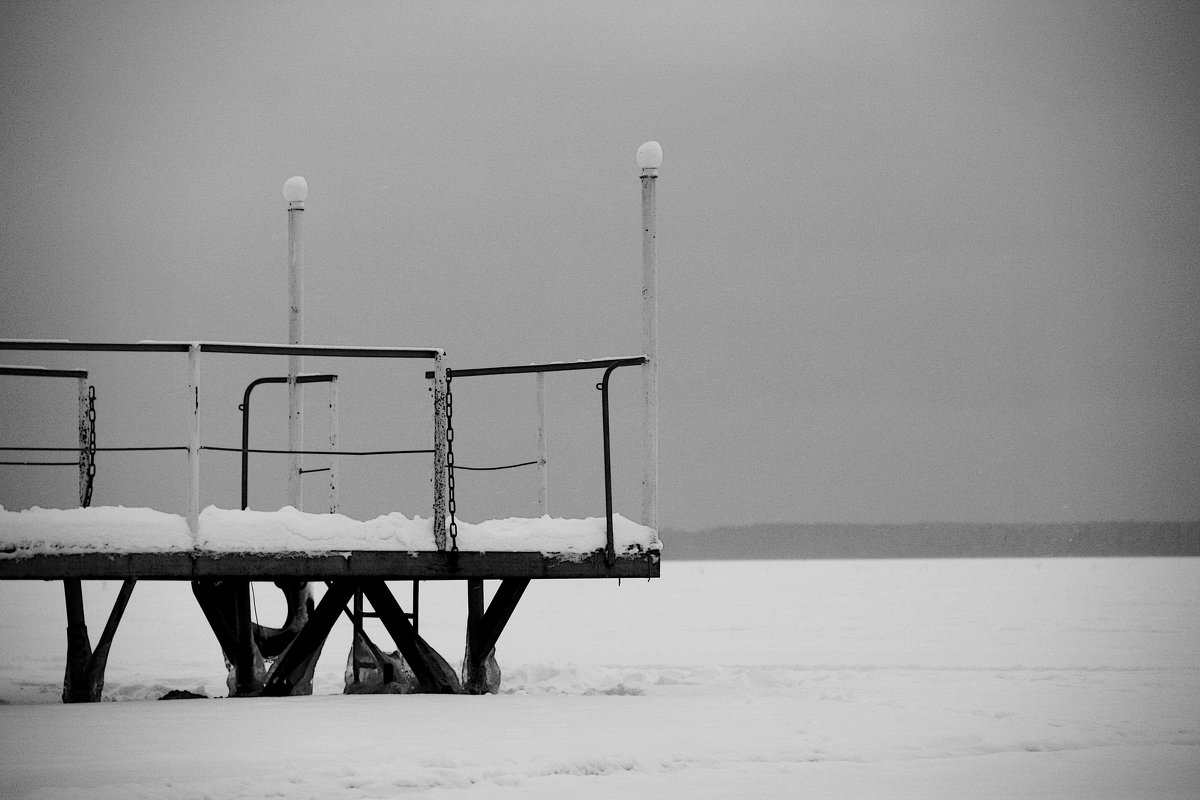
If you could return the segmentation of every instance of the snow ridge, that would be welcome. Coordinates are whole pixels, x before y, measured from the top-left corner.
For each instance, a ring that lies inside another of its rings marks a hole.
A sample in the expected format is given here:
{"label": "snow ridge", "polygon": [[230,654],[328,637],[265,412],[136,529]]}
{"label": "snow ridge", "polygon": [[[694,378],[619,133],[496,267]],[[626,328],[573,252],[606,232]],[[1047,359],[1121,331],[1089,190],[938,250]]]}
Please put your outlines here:
{"label": "snow ridge", "polygon": [[[288,506],[274,512],[221,509],[211,505],[201,512],[195,542],[183,517],[144,508],[104,507],[65,509],[30,509],[13,513],[0,507],[0,558],[20,558],[38,555],[93,552],[133,553],[190,551],[307,554],[356,551],[436,551],[431,518],[409,518],[398,511],[362,522],[340,514],[311,514]],[[565,519],[545,516],[538,518],[510,518],[476,523],[458,522],[458,545],[461,550],[481,552],[532,552],[582,556],[605,547],[607,521],[603,518]],[[617,553],[633,553],[662,548],[655,532],[618,514],[614,516],[614,539]]]}

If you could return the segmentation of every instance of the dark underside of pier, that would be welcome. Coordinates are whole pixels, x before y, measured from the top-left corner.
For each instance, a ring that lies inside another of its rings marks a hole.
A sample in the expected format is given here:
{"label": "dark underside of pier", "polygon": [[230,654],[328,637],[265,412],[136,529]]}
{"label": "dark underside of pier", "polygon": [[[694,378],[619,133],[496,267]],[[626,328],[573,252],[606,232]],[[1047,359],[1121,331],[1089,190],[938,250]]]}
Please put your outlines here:
{"label": "dark underside of pier", "polygon": [[388,580],[433,580],[528,578],[658,578],[661,572],[659,551],[618,555],[607,561],[603,550],[584,555],[543,554],[539,552],[359,551],[313,554],[242,553],[194,551],[186,552],[37,554],[27,557],[0,558],[0,579],[60,580],[65,578],[94,579],[194,580],[204,578],[241,578],[264,581],[291,578],[317,581],[341,578],[382,578]]}
{"label": "dark underside of pier", "polygon": [[[108,651],[135,585],[142,580],[189,581],[231,669],[231,693],[244,696],[303,694],[313,666],[336,619],[349,615],[355,626],[355,647],[359,646],[364,615],[378,617],[394,641],[413,680],[407,691],[480,694],[495,690],[499,672],[492,679],[495,643],[532,579],[659,578],[661,557],[658,550],[609,556],[602,550],[582,556],[536,552],[399,551],[359,551],[313,554],[187,552],[42,554],[0,557],[0,579],[63,581],[66,597],[68,641],[64,702],[100,701]],[[409,613],[402,608],[385,581],[414,581],[414,604],[416,583],[427,580],[463,580],[468,593],[467,646],[461,677],[417,632],[415,605]],[[120,580],[124,581],[101,636],[94,648],[88,635],[81,586],[83,580]],[[267,629],[252,622],[250,583],[273,582],[289,595],[289,615],[283,629]],[[318,604],[301,590],[311,583],[325,583],[326,591]],[[363,639],[380,671],[390,663],[374,644]],[[484,580],[500,581],[490,603],[485,603]],[[270,670],[262,674],[264,656],[271,660]],[[375,610],[364,613],[364,598]]]}

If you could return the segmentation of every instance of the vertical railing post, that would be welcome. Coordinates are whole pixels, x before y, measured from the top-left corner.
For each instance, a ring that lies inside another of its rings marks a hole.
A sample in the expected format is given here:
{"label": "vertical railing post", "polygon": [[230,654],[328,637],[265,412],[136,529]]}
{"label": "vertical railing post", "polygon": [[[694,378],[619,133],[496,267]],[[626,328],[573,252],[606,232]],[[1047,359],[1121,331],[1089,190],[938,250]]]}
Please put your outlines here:
{"label": "vertical railing post", "polygon": [[[338,382],[335,375],[330,382],[329,408],[330,414],[329,448],[335,452],[338,448],[339,423],[338,418]],[[338,514],[340,510],[339,487],[339,457],[331,454],[329,469],[330,513]]]}
{"label": "vertical railing post", "polygon": [[657,531],[658,524],[658,336],[656,229],[656,183],[663,153],[658,142],[645,142],[637,151],[637,162],[641,169],[642,203],[643,307],[643,346],[647,361],[642,370],[644,407],[643,524]]}
{"label": "vertical railing post", "polygon": [[257,380],[250,383],[244,391],[243,401],[239,408],[242,414],[241,489],[241,510],[248,510],[249,456],[249,430],[251,417],[250,412],[250,402],[252,390],[262,381]]}
{"label": "vertical railing post", "polygon": [[432,383],[434,422],[433,485],[433,534],[436,547],[441,551],[446,550],[448,497],[446,395],[447,391],[446,372],[444,353],[440,352],[435,356]]}
{"label": "vertical railing post", "polygon": [[79,499],[81,507],[85,504],[87,495],[88,474],[87,465],[91,456],[88,452],[89,431],[87,377],[79,377],[78,382],[78,421],[80,478],[79,479]]}
{"label": "vertical railing post", "polygon": [[613,509],[612,469],[611,458],[609,401],[608,389],[610,376],[618,364],[612,364],[606,368],[601,381],[596,387],[602,392],[602,423],[603,451],[606,517],[606,535],[605,554],[606,564],[611,567],[615,559],[615,543]]}
{"label": "vertical railing post", "polygon": [[536,399],[538,419],[537,424],[538,469],[539,476],[538,507],[540,516],[549,516],[548,497],[547,429],[547,410],[545,392],[545,372],[536,372]]}
{"label": "vertical railing post", "polygon": [[198,521],[200,509],[200,423],[199,400],[199,361],[201,348],[198,343],[189,344],[188,355],[189,377],[188,402],[190,406],[188,457],[189,471],[188,486],[187,521],[194,544],[199,545],[199,530]]}

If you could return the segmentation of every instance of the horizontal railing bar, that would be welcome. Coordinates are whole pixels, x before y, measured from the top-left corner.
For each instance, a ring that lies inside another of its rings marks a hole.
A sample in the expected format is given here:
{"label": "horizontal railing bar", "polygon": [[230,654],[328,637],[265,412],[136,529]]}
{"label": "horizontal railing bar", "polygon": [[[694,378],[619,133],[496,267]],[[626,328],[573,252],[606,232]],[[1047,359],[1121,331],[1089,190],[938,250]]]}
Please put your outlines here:
{"label": "horizontal railing bar", "polygon": [[65,340],[28,340],[0,339],[0,350],[51,351],[81,352],[88,351],[121,352],[187,352],[192,345],[198,345],[202,352],[216,353],[376,358],[435,358],[445,353],[439,348],[404,348],[310,345],[260,344],[253,343],[144,341],[133,343],[77,342]]}
{"label": "horizontal railing bar", "polygon": [[0,451],[27,452],[39,451],[44,452],[81,452],[87,450],[94,450],[98,452],[125,452],[148,451],[165,451],[178,450],[185,451],[189,449],[185,444],[176,446],[139,446],[117,447],[99,447],[93,448],[77,447],[26,447],[8,446],[0,447]]}
{"label": "horizontal railing bar", "polygon": [[[635,366],[647,363],[647,356],[640,356],[594,359],[566,362],[556,362],[537,364],[465,369],[447,369],[448,374],[454,378],[493,375],[538,373],[606,368],[610,366]],[[432,378],[434,373],[426,371],[426,378]]]}
{"label": "horizontal railing bar", "polygon": [[240,448],[202,445],[199,449],[211,451],[240,453],[244,452],[258,454],[290,454],[313,455],[350,456],[369,456],[403,454],[432,454],[434,449],[414,449],[366,451],[326,450],[301,450]]}
{"label": "horizontal railing bar", "polygon": [[201,342],[200,347],[202,352],[216,353],[346,357],[381,358],[435,358],[443,354],[442,350],[435,348],[396,348],[310,345],[252,344]]}
{"label": "horizontal railing bar", "polygon": [[[433,449],[410,449],[367,451],[325,450],[298,450],[294,451],[283,449],[246,449],[245,452],[260,454],[287,454],[365,456],[404,454],[431,454]],[[177,446],[164,446],[96,447],[95,452],[186,451],[188,447],[184,445]],[[2,446],[0,452],[79,452],[90,448],[70,447],[34,447]],[[223,452],[242,452],[243,448],[212,446],[202,445],[199,449]]]}
{"label": "horizontal railing bar", "polygon": [[88,371],[79,369],[58,369],[33,366],[18,366],[0,365],[0,375],[47,377],[88,378]]}
{"label": "horizontal railing bar", "polygon": [[189,347],[187,343],[156,342],[152,343],[143,342],[133,343],[72,342],[68,340],[16,340],[2,339],[0,343],[0,350],[51,351],[83,352],[94,351],[117,352],[187,352]]}

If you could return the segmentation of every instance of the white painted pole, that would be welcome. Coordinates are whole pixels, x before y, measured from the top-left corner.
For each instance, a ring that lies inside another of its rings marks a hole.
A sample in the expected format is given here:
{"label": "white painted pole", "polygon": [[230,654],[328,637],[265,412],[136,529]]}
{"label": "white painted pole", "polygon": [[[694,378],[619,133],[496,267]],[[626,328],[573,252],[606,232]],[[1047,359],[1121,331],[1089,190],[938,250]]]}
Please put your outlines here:
{"label": "white painted pole", "polygon": [[[302,228],[303,215],[308,188],[304,178],[296,176],[284,183],[283,195],[288,202],[288,253],[289,275],[289,344],[297,345],[303,343],[303,251]],[[303,430],[303,407],[302,386],[295,381],[300,368],[300,356],[288,356],[288,450],[295,451],[302,449],[304,439]],[[299,454],[290,454],[288,458],[288,504],[302,511],[303,495],[302,473],[303,459]]]}
{"label": "white painted pole", "polygon": [[189,378],[188,401],[191,406],[189,417],[189,435],[188,456],[189,468],[188,489],[187,522],[194,542],[198,547],[199,539],[199,528],[198,521],[200,510],[200,423],[199,400],[199,368],[200,344],[194,343],[189,346],[188,355]]}
{"label": "white painted pole", "polygon": [[448,502],[448,458],[447,454],[448,436],[446,412],[447,386],[444,352],[435,356],[432,383],[434,414],[433,493],[433,534],[436,548],[440,551],[446,551]]}
{"label": "white painted pole", "polygon": [[545,392],[545,373],[539,371],[536,375],[536,399],[538,418],[537,428],[539,485],[538,496],[538,506],[540,516],[549,516],[548,501],[547,428],[547,410]]}
{"label": "white painted pole", "polygon": [[[338,383],[336,377],[329,384],[330,397],[329,401],[330,421],[330,430],[328,440],[330,450],[336,451],[338,447],[339,422],[338,417]],[[329,472],[330,504],[330,513],[336,514],[340,512],[339,486],[339,459],[338,455],[331,455],[330,460]]]}
{"label": "white painted pole", "polygon": [[81,507],[85,503],[87,484],[87,467],[90,457],[87,451],[89,438],[88,403],[87,378],[81,376],[78,380],[78,425],[80,478],[79,479],[79,499]]}
{"label": "white painted pole", "polygon": [[658,463],[659,441],[658,418],[658,354],[657,260],[656,249],[656,183],[663,152],[657,141],[643,143],[637,152],[637,164],[641,168],[642,202],[643,310],[643,348],[648,362],[643,366],[644,430],[643,502],[642,516],[643,524],[654,530],[658,530]]}

